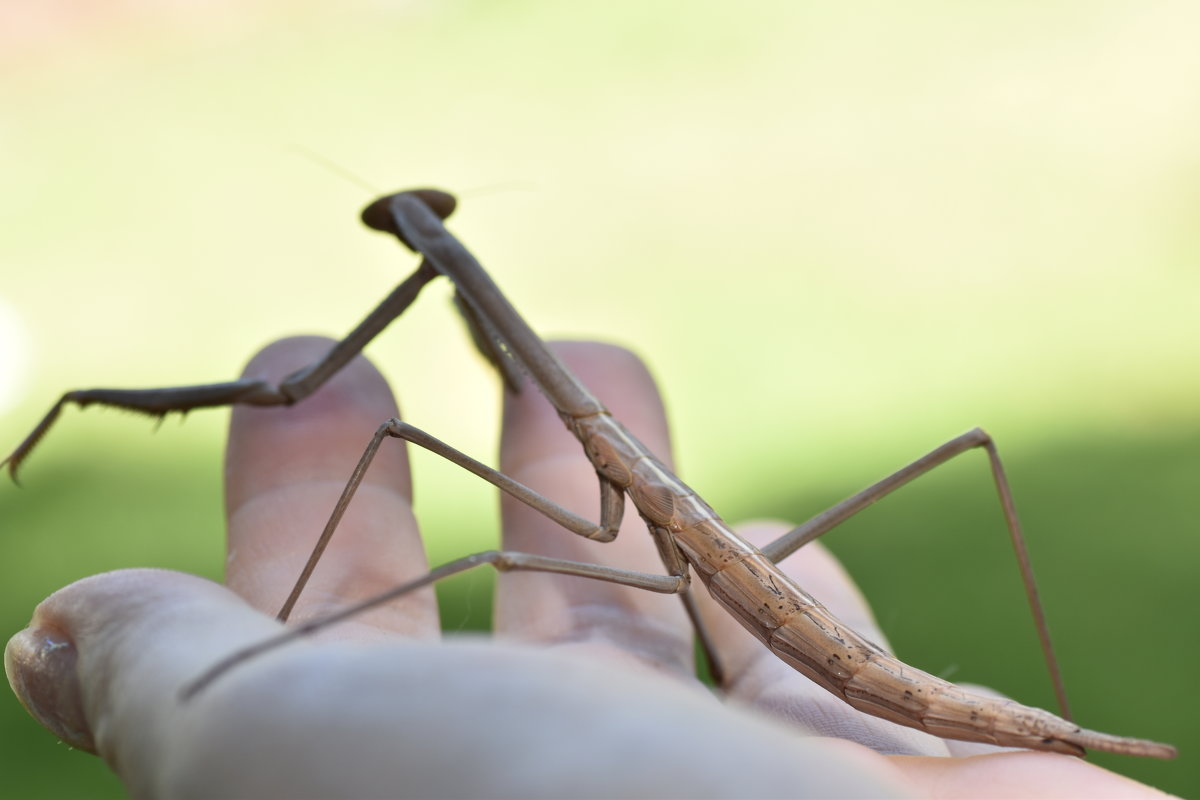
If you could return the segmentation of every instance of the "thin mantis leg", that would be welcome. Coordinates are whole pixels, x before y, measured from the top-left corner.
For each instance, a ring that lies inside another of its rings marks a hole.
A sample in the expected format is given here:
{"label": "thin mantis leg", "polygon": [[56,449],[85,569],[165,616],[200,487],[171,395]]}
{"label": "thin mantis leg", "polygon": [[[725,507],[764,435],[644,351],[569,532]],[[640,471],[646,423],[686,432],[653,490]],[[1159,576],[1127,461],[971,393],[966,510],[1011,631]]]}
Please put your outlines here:
{"label": "thin mantis leg", "polygon": [[583,562],[578,562],[518,552],[492,550],[467,556],[445,564],[420,577],[326,616],[289,627],[285,632],[238,651],[216,663],[181,691],[181,700],[187,701],[231,669],[258,655],[338,623],[362,612],[386,603],[448,577],[485,564],[491,565],[498,571],[534,571],[568,575],[604,581],[665,594],[685,592],[689,584],[688,577],[651,574]]}
{"label": "thin mantis leg", "polygon": [[419,429],[394,417],[380,426],[365,449],[295,584],[277,616],[280,621],[286,621],[320,560],[383,441],[389,438],[399,438],[427,449],[491,483],[510,495],[538,511],[568,530],[586,538],[606,542],[614,540],[620,524],[624,506],[624,495],[601,478],[601,521],[598,525],[564,508],[519,482],[461,452]]}
{"label": "thin mantis leg", "polygon": [[[679,595],[694,630],[712,681],[719,687],[725,687],[726,676],[721,660],[717,655],[715,642],[704,621],[695,597],[694,589],[690,587]],[[667,573],[673,575],[689,575],[689,569],[687,561],[669,530],[656,526],[651,526],[650,530]]]}
{"label": "thin mantis leg", "polygon": [[[624,506],[624,492],[610,480],[598,473],[601,504],[601,518],[599,526],[570,512],[498,471],[469,457],[415,427],[396,419],[383,426],[364,454],[364,458],[347,488],[321,538],[279,618],[285,619],[325,548],[350,497],[384,435],[404,439],[438,454],[484,479],[578,535],[601,542],[614,541],[621,523]],[[711,676],[717,685],[723,685],[724,675],[712,637],[702,619],[692,590],[680,593],[680,599],[695,631]],[[667,532],[653,529],[667,574],[674,576],[687,576],[689,569],[686,561]]]}
{"label": "thin mantis leg", "polygon": [[82,408],[93,404],[120,408],[159,417],[173,411],[185,412],[197,408],[239,405],[273,406],[294,404],[311,394],[362,350],[368,342],[410,306],[423,287],[438,274],[428,262],[422,261],[417,270],[403,282],[350,333],[317,362],[292,374],[275,385],[263,380],[243,379],[221,383],[149,389],[121,389],[103,388],[66,392],[54,405],[34,429],[0,465],[6,465],[12,479],[16,481],[19,467],[57,419],[65,405],[73,403]]}
{"label": "thin mantis leg", "polygon": [[[445,458],[489,482],[576,534],[602,542],[612,541],[617,534],[624,509],[624,494],[611,482],[600,475],[601,519],[599,526],[577,515],[502,473],[470,457],[421,430],[398,419],[392,419],[380,426],[365,449],[295,584],[277,615],[280,621],[287,620],[331,540],[333,535],[383,441],[388,438],[397,438],[411,442]],[[692,623],[713,679],[720,686],[724,677],[712,638],[700,616],[694,596],[690,589],[679,594]],[[688,566],[668,534],[655,537],[670,579],[687,580]]]}
{"label": "thin mantis leg", "polygon": [[292,404],[310,395],[363,350],[368,343],[409,307],[423,287],[437,276],[436,270],[423,259],[416,271],[390,294],[354,329],[341,340],[335,343],[329,352],[317,362],[290,375],[280,382],[280,390]]}
{"label": "thin mantis leg", "polygon": [[464,295],[456,291],[454,298],[454,303],[465,323],[473,343],[476,348],[499,373],[507,390],[515,393],[520,391],[523,376],[518,366],[518,360],[511,351],[502,346],[502,337],[483,317],[476,312]]}
{"label": "thin mantis leg", "polygon": [[776,563],[902,486],[958,455],[978,447],[986,450],[1025,590],[1062,716],[1067,720],[1071,718],[1060,668],[1053,648],[1024,537],[1004,470],[992,438],[980,428],[975,428],[939,447],[893,474],[814,517],[761,549],[762,554]]}

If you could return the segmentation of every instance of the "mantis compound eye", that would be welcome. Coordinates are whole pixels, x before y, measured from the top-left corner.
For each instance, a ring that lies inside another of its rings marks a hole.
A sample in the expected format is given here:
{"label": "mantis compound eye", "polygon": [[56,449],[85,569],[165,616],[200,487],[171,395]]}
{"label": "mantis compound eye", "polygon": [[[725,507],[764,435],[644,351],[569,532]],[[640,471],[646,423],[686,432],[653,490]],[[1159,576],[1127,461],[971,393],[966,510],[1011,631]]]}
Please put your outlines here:
{"label": "mantis compound eye", "polygon": [[406,245],[412,246],[398,228],[391,210],[392,199],[401,195],[410,195],[420,200],[442,220],[448,218],[456,208],[457,200],[452,194],[436,189],[428,188],[424,189],[415,189],[384,196],[372,202],[361,212],[361,219],[366,226],[375,230],[393,234],[405,241]]}

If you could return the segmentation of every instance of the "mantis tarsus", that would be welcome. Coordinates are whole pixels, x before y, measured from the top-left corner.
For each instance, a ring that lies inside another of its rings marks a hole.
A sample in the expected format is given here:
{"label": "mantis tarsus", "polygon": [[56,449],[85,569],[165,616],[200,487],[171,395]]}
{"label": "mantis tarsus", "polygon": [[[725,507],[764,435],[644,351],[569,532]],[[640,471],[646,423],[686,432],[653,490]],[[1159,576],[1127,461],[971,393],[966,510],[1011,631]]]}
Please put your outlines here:
{"label": "mantis tarsus", "polygon": [[883,496],[956,455],[978,447],[987,452],[1064,716],[1066,705],[1005,475],[991,438],[979,428],[969,431],[759,550],[736,534],[707,504],[619,423],[546,347],[477,262],[442,223],[457,205],[453,195],[425,188],[386,196],[366,207],[362,218],[369,227],[392,234],[423,257],[419,267],[323,359],[277,383],[247,379],[218,384],[143,390],[93,389],[66,393],[6,461],[14,480],[19,466],[68,403],[116,406],[153,415],[223,404],[291,405],[312,393],[413,302],[423,286],[441,274],[454,283],[458,305],[480,350],[493,362],[510,388],[516,390],[526,374],[543,392],[583,447],[599,478],[601,506],[599,525],[568,511],[530,489],[396,418],[381,425],[359,462],[278,618],[288,617],[383,440],[401,438],[448,458],[581,536],[606,542],[616,537],[627,496],[647,524],[668,574],[640,573],[516,552],[490,551],[449,562],[422,577],[328,617],[304,623],[214,665],[185,690],[185,699],[252,656],[453,574],[486,563],[500,570],[532,570],[580,576],[681,596],[719,681],[719,660],[713,652],[689,590],[693,570],[719,604],[786,663],[860,711],[942,737],[1082,755],[1087,748],[1163,759],[1175,756],[1170,745],[1089,731],[1046,711],[972,693],[906,665],[846,627],[774,564]]}

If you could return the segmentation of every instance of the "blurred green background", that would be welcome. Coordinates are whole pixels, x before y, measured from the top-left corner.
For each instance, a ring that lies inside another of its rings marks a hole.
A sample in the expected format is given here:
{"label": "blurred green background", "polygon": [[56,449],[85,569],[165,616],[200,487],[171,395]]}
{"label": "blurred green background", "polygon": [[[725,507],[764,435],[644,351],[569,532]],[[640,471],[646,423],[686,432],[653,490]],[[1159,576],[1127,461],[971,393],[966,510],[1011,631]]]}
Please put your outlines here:
{"label": "blurred green background", "polygon": [[[322,161],[359,174],[381,191],[429,183],[463,196],[453,225],[541,332],[613,340],[638,350],[664,385],[682,475],[730,519],[775,515],[802,520],[977,423],[995,435],[1006,460],[1078,719],[1088,727],[1177,743],[1176,763],[1096,756],[1096,762],[1181,794],[1200,788],[1195,666],[1200,660],[1197,608],[1200,351],[1200,52],[1195,4],[1112,0],[961,4],[943,3],[391,2],[23,3],[0,3],[0,449],[14,445],[65,388],[160,386],[232,378],[255,348],[284,333],[343,333],[415,263],[392,242],[360,230],[356,211],[373,196]],[[219,577],[223,562],[220,493],[222,411],[154,425],[121,413],[71,410],[24,471],[25,489],[0,484],[0,610],[6,635],[23,627],[37,601],[74,578],[122,566],[164,566]],[[936,674],[994,686],[1030,704],[1053,706],[983,456],[970,455],[922,480],[826,538],[859,578],[901,657]],[[370,352],[396,385],[408,418],[471,453],[491,456],[498,412],[494,386],[437,287]],[[99,760],[59,745],[6,694],[0,701],[0,752],[8,795],[16,797],[123,796]],[[418,508],[435,562],[492,545],[495,539],[493,492],[474,479],[418,453]],[[477,574],[444,590],[446,628],[486,625],[490,577]]]}

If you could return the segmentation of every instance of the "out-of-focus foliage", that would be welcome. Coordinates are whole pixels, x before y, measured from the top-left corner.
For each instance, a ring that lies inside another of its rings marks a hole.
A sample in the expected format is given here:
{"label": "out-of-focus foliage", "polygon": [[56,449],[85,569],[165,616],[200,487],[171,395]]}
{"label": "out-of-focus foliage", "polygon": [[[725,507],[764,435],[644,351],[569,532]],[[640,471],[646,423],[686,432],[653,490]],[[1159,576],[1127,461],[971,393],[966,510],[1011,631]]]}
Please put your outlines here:
{"label": "out-of-focus foliage", "polygon": [[[1173,765],[1107,757],[1105,765],[1180,793],[1200,785],[1190,691],[1200,640],[1194,623],[1200,370],[1198,189],[1200,14],[1193,5],[1128,1],[976,4],[410,2],[126,3],[5,4],[0,18],[0,450],[15,444],[61,390],[98,385],[151,386],[228,379],[258,345],[289,332],[343,333],[414,264],[394,243],[360,230],[355,213],[373,195],[324,163],[359,174],[380,191],[432,183],[463,196],[454,226],[540,331],[615,340],[639,350],[663,382],[682,473],[731,519],[755,515],[808,516],[977,423],[996,435],[1009,468],[1078,718],[1089,727],[1175,742],[1184,755]],[[0,606],[5,632],[20,629],[38,600],[69,581],[104,569],[150,565],[221,574],[220,413],[153,426],[122,414],[71,411],[27,466],[24,490],[0,485]],[[969,456],[886,501],[829,538],[861,580],[901,656],[931,671],[992,685],[1028,703],[1052,704],[983,460]],[[474,454],[493,451],[496,389],[437,290],[370,351],[396,385],[408,418]],[[0,701],[0,750],[8,792],[20,797],[121,796],[97,758],[65,752],[8,697]],[[493,495],[454,468],[417,455],[418,498],[434,561],[491,545]],[[448,629],[486,624],[489,578],[472,575],[444,590]]]}

